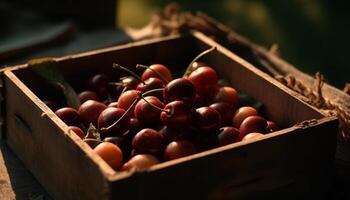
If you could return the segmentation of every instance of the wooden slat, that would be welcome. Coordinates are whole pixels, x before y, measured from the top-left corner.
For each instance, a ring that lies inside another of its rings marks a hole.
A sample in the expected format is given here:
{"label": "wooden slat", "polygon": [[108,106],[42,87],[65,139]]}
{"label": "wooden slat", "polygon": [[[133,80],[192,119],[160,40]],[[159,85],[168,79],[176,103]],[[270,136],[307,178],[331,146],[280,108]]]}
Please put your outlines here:
{"label": "wooden slat", "polygon": [[[54,198],[61,199],[76,199],[77,197],[85,199],[99,199],[107,198],[109,194],[107,182],[104,177],[106,173],[115,173],[102,160],[92,152],[87,145],[75,135],[67,132],[67,126],[56,116],[25,86],[17,79],[11,71],[5,71],[5,81],[6,121],[6,139],[8,144],[11,148],[25,164],[38,180]],[[102,173],[101,168],[104,168]]]}

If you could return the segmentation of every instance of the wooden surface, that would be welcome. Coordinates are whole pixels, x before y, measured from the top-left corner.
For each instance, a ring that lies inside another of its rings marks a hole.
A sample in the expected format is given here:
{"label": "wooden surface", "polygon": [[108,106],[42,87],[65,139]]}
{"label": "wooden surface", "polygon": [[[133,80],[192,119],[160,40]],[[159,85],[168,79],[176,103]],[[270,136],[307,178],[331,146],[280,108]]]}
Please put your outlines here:
{"label": "wooden surface", "polygon": [[46,199],[51,199],[50,197],[43,188],[36,180],[33,176],[18,158],[9,148],[4,141],[0,141],[0,199],[4,200],[17,199],[31,199],[35,200]]}

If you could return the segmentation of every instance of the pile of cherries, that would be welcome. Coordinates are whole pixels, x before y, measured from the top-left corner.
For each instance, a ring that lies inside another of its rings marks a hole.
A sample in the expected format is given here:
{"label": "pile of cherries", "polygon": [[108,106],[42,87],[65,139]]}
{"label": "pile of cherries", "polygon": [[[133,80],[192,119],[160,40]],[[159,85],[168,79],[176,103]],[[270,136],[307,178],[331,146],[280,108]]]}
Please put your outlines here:
{"label": "pile of cherries", "polygon": [[239,95],[234,88],[219,84],[217,73],[213,68],[194,60],[189,66],[183,77],[174,79],[169,69],[161,64],[155,64],[148,66],[138,65],[137,68],[145,68],[141,77],[128,69],[116,64],[113,67],[124,70],[132,75],[121,78],[119,82],[111,82],[107,74],[96,74],[87,81],[87,89],[79,93],[80,107],[76,109],[69,107],[60,108],[55,111],[58,117],[68,125],[70,129],[90,145],[98,155],[108,163],[113,169],[118,170],[144,169],[161,162],[175,159],[213,148],[261,136],[265,134],[279,129],[277,124],[260,116],[255,108],[248,106],[240,107]]}

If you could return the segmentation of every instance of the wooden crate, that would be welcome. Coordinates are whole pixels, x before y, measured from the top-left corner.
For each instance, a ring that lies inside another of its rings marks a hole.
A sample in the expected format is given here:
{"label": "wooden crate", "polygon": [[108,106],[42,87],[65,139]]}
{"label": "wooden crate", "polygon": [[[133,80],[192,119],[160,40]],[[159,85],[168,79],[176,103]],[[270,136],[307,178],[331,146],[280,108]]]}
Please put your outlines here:
{"label": "wooden crate", "polygon": [[133,66],[138,63],[162,63],[179,70],[187,66],[195,55],[211,46],[216,46],[218,51],[205,56],[205,62],[217,70],[218,74],[230,81],[236,89],[250,95],[263,103],[268,117],[284,127],[289,127],[254,140],[241,142],[206,151],[190,156],[156,165],[144,171],[116,172],[94,153],[90,147],[74,134],[68,131],[68,127],[39,99],[46,93],[50,93],[50,88],[46,86],[26,64],[8,68],[3,71],[3,104],[4,128],[7,142],[38,180],[55,199],[151,199],[242,199],[267,198],[300,199],[309,196],[320,199],[328,197],[332,189],[334,158],[338,120],[333,117],[326,117],[318,110],[304,103],[297,94],[277,82],[242,59],[211,40],[200,33],[196,32],[187,36],[174,36],[144,41],[55,59],[60,69],[68,81],[77,88],[82,87],[81,82],[96,72],[117,73],[111,67],[114,62],[127,66]]}

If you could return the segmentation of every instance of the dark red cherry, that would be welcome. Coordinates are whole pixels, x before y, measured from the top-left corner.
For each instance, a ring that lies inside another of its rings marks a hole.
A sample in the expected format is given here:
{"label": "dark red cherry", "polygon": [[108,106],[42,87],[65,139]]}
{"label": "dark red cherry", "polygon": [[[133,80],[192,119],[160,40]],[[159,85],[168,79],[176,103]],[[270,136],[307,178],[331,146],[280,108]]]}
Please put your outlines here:
{"label": "dark red cherry", "polygon": [[189,139],[192,135],[193,133],[188,130],[189,129],[183,128],[170,128],[166,126],[163,126],[159,131],[159,132],[164,138],[167,142],[168,143],[177,140],[185,139]]}
{"label": "dark red cherry", "polygon": [[70,126],[68,127],[70,131],[72,131],[78,136],[82,139],[84,139],[85,135],[84,131],[80,128],[76,126]]}
{"label": "dark red cherry", "polygon": [[[130,123],[130,119],[129,115],[122,116],[125,114],[125,110],[120,108],[110,107],[109,107],[104,110],[101,113],[98,118],[98,127],[100,131],[101,135],[102,138],[112,136],[122,136],[128,129],[129,131]],[[120,119],[121,118],[121,120],[114,126],[112,128],[108,128],[109,126],[110,126]],[[107,128],[109,129],[108,130],[104,130],[103,128]]]}
{"label": "dark red cherry", "polygon": [[240,135],[240,131],[237,129],[233,127],[222,127],[221,129],[220,127],[219,133],[217,136],[216,142],[216,146],[224,146],[233,143],[241,141]]}
{"label": "dark red cherry", "polygon": [[273,121],[267,121],[267,127],[266,128],[267,132],[272,132],[280,130],[280,127],[277,125],[278,124]]}
{"label": "dark red cherry", "polygon": [[76,125],[78,125],[80,122],[80,117],[78,111],[76,109],[69,107],[63,107],[65,108],[61,108],[57,110],[56,110],[55,114],[64,122],[69,126]]}
{"label": "dark red cherry", "polygon": [[107,137],[103,139],[104,142],[108,142],[112,143],[116,145],[121,149],[123,153],[123,157],[126,158],[130,155],[132,149],[131,142],[127,139],[123,137],[114,136],[112,137]]}
{"label": "dark red cherry", "polygon": [[92,78],[88,80],[88,86],[91,90],[95,92],[102,98],[104,98],[108,96],[110,86],[109,85],[110,80],[109,79],[107,75],[103,74],[97,74],[92,77]]}
{"label": "dark red cherry", "polygon": [[88,100],[91,100],[100,101],[100,100],[96,93],[95,92],[86,90],[87,91],[82,91],[82,92],[78,94],[78,97],[81,104]]}
{"label": "dark red cherry", "polygon": [[230,104],[223,102],[218,102],[210,105],[209,107],[214,109],[220,113],[221,119],[222,124],[231,125],[232,123],[232,119],[235,112],[235,110]]}
{"label": "dark red cherry", "polygon": [[193,103],[195,101],[196,95],[196,91],[194,85],[187,79],[183,78],[179,78],[173,80],[166,85],[163,92],[164,102],[168,103],[172,101],[179,100],[189,103]]}
{"label": "dark red cherry", "polygon": [[149,153],[154,155],[158,155],[159,153],[163,151],[164,146],[165,142],[163,136],[157,131],[153,129],[147,128],[145,128],[138,132],[135,136],[132,141],[132,145],[134,149],[138,152],[143,153]]}
{"label": "dark red cherry", "polygon": [[193,117],[193,110],[190,105],[182,101],[172,101],[166,105],[161,113],[160,118],[163,124],[169,127],[174,128],[179,128],[186,127],[192,123]]}
{"label": "dark red cherry", "polygon": [[218,130],[221,125],[221,117],[219,113],[215,109],[208,107],[202,107],[196,109],[196,116],[195,120],[197,127],[206,132],[212,132]]}
{"label": "dark red cherry", "polygon": [[159,124],[160,122],[160,117],[161,109],[163,109],[164,105],[157,97],[153,96],[148,96],[143,99],[140,99],[136,105],[134,110],[134,114],[135,116],[143,126],[147,126],[148,127]]}
{"label": "dark red cherry", "polygon": [[138,79],[132,76],[127,76],[122,78],[121,77],[121,82],[122,86],[127,88],[127,90],[135,90],[137,86],[140,82]]}

